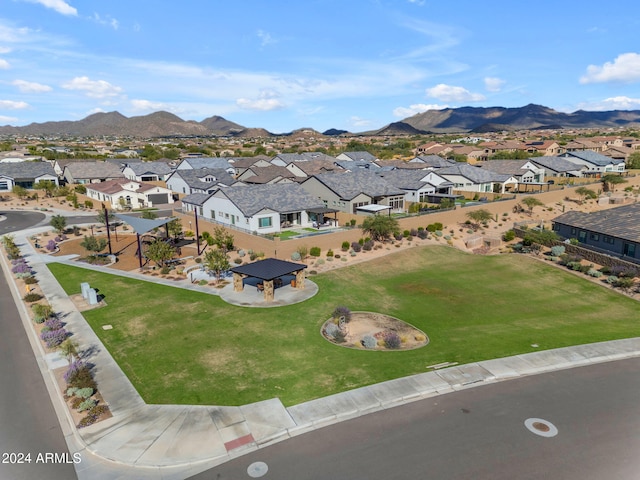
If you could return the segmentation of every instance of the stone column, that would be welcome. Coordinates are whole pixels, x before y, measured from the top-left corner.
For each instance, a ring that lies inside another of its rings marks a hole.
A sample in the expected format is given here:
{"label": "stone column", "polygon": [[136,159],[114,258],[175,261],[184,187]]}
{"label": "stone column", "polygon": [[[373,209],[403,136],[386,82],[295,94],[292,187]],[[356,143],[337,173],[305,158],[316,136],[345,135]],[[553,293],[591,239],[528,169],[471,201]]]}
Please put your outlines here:
{"label": "stone column", "polygon": [[300,289],[304,289],[305,287],[305,277],[304,270],[300,270],[296,272],[296,287],[294,288]]}
{"label": "stone column", "polygon": [[233,275],[233,279],[234,291],[239,292],[243,291],[243,278],[241,274],[234,272]]}
{"label": "stone column", "polygon": [[270,302],[274,300],[274,284],[273,280],[268,280],[270,281],[264,281],[264,300]]}

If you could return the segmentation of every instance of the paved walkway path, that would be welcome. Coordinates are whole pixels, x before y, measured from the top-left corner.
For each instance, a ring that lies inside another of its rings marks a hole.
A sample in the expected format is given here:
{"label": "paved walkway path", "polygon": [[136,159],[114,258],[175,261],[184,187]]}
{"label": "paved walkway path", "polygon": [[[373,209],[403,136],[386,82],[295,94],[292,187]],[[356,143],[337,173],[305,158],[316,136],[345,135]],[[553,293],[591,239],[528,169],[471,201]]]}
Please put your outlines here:
{"label": "paved walkway path", "polygon": [[[640,338],[622,340],[550,350],[463,365],[457,365],[361,388],[285,408],[278,398],[237,407],[173,405],[150,405],[145,403],[58,283],[44,266],[51,261],[68,263],[69,259],[38,254],[25,239],[41,229],[18,233],[15,238],[26,258],[37,273],[39,284],[55,311],[63,315],[65,323],[87,355],[86,360],[96,365],[95,374],[100,390],[114,417],[83,429],[76,429],[53,376],[53,369],[63,367],[67,361],[54,354],[45,355],[15,284],[11,282],[16,302],[22,306],[23,320],[72,453],[80,452],[84,461],[76,467],[79,477],[88,479],[143,478],[185,478],[252,450],[340,421],[414,401],[486,383],[594,363],[640,356]],[[214,294],[216,290],[185,281],[164,280],[135,273],[112,271],[116,274]],[[3,255],[2,264],[8,279],[14,278]]]}

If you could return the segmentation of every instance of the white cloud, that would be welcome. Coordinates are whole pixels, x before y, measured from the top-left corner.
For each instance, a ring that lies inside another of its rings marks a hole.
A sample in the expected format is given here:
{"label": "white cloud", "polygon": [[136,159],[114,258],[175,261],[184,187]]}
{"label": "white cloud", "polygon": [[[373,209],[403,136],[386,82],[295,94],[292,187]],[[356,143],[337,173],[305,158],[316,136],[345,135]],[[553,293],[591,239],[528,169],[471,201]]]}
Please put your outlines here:
{"label": "white cloud", "polygon": [[610,97],[598,102],[582,103],[578,105],[579,109],[590,111],[626,110],[636,110],[640,109],[640,98],[632,98],[625,96],[617,96],[615,97]]}
{"label": "white cloud", "polygon": [[261,46],[264,46],[263,47],[268,45],[277,43],[277,42],[269,33],[262,30],[258,30],[257,35],[260,38],[261,42]]}
{"label": "white cloud", "polygon": [[0,100],[0,109],[7,110],[15,110],[28,108],[29,106],[26,102],[22,101]]}
{"label": "white cloud", "polygon": [[63,88],[70,90],[75,90],[84,91],[86,95],[92,98],[105,98],[119,96],[122,92],[122,88],[113,85],[103,80],[94,81],[85,76],[81,77],[77,77],[62,85]]}
{"label": "white cloud", "polygon": [[284,104],[280,100],[272,98],[270,99],[252,99],[240,98],[235,102],[239,107],[243,109],[265,111],[269,111],[276,110],[284,108]]}
{"label": "white cloud", "polygon": [[3,59],[0,59],[0,69],[9,69],[11,68],[9,62]]}
{"label": "white cloud", "polygon": [[119,24],[118,20],[109,16],[105,17],[107,18],[102,18],[99,14],[94,12],[94,16],[90,18],[97,23],[102,25],[106,25],[111,27],[115,30],[118,30],[119,26]]}
{"label": "white cloud", "polygon": [[36,3],[44,6],[44,7],[52,9],[59,13],[63,15],[77,16],[77,9],[71,6],[63,0],[25,0],[31,3]]}
{"label": "white cloud", "polygon": [[52,87],[42,84],[34,82],[30,82],[23,80],[18,79],[11,82],[13,86],[17,86],[20,91],[24,93],[42,93],[47,92],[52,90]]}
{"label": "white cloud", "polygon": [[449,107],[447,105],[429,104],[413,104],[408,107],[398,107],[393,110],[393,115],[402,118],[406,118],[430,110],[441,110]]}
{"label": "white cloud", "polygon": [[445,102],[475,102],[484,100],[485,96],[481,94],[473,93],[462,87],[443,84],[439,84],[434,87],[427,89],[426,92],[427,96],[432,97]]}
{"label": "white cloud", "polygon": [[159,102],[154,102],[147,100],[139,99],[131,100],[131,104],[134,111],[151,111],[166,110],[170,110],[166,104]]}
{"label": "white cloud", "polygon": [[361,118],[361,117],[356,116],[352,116],[349,120],[350,125],[354,126],[355,127],[367,127],[373,125],[373,122],[370,120]]}
{"label": "white cloud", "polygon": [[584,84],[593,83],[619,82],[630,83],[640,81],[640,54],[636,53],[625,53],[620,55],[612,62],[606,62],[601,66],[591,65],[587,66],[587,74],[580,78],[580,83]]}
{"label": "white cloud", "polygon": [[497,92],[501,91],[502,87],[506,82],[503,80],[497,77],[485,77],[484,81],[486,90],[492,92]]}
{"label": "white cloud", "polygon": [[11,48],[7,47],[4,47],[0,46],[0,54],[4,54],[9,53],[12,51]]}
{"label": "white cloud", "polygon": [[18,120],[18,118],[14,117],[4,116],[0,115],[0,122],[7,124],[12,124],[17,122]]}
{"label": "white cloud", "polygon": [[423,6],[425,4],[425,0],[408,0],[409,3],[418,5],[419,6]]}

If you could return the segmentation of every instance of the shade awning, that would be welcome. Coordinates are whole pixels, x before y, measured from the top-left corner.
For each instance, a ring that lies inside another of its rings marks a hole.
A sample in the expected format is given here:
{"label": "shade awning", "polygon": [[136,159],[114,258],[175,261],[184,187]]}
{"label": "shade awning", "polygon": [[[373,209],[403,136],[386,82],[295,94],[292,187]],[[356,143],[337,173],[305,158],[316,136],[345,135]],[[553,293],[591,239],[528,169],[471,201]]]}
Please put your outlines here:
{"label": "shade awning", "polygon": [[340,211],[340,210],[328,208],[326,207],[321,207],[319,208],[313,208],[307,209],[307,212],[315,214],[319,214],[336,213]]}
{"label": "shade awning", "polygon": [[176,218],[160,219],[146,219],[130,215],[122,214],[114,214],[116,218],[120,219],[132,227],[135,233],[139,234],[143,234],[168,223]]}
{"label": "shade awning", "polygon": [[301,270],[307,268],[307,265],[277,259],[273,258],[269,258],[245,265],[234,267],[230,269],[231,272],[249,276],[267,281],[269,281],[284,275],[290,274]]}

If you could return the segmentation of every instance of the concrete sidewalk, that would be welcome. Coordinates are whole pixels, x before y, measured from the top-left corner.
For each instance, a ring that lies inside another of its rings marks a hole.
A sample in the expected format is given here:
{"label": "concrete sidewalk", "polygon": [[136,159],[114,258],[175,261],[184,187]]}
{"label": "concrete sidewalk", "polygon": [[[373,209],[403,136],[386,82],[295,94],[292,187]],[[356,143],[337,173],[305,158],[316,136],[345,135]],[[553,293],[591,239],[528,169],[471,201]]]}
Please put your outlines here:
{"label": "concrete sidewalk", "polygon": [[[67,328],[87,354],[85,359],[95,365],[95,375],[100,392],[109,406],[113,417],[83,429],[76,429],[53,376],[53,369],[64,367],[66,360],[44,352],[14,282],[16,302],[22,304],[23,320],[64,431],[71,453],[80,452],[84,461],[76,467],[80,479],[151,478],[181,479],[195,474],[255,449],[328,425],[366,414],[437,395],[488,383],[583,365],[640,356],[640,338],[599,343],[538,352],[464,365],[448,367],[357,389],[285,408],[277,398],[238,407],[171,405],[149,405],[145,403],[58,283],[45,267],[45,263],[68,260],[38,254],[25,239],[36,231],[27,231],[16,234],[16,240],[29,263],[36,272],[39,284],[53,308],[62,315]],[[212,289],[185,282],[166,281],[133,273],[114,271],[110,273],[212,293]],[[7,278],[14,278],[4,257],[2,262]]]}

